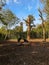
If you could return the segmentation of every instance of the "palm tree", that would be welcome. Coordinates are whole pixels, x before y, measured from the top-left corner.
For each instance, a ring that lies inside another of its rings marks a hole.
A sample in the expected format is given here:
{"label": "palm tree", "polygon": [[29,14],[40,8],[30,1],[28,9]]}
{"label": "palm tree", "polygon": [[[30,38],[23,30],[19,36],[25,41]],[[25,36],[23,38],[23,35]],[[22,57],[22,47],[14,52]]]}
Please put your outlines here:
{"label": "palm tree", "polygon": [[45,24],[44,26],[45,21],[43,17],[42,13],[40,9],[38,9],[39,13],[39,15],[42,21],[42,25],[43,33],[43,40],[45,43],[46,39],[46,33]]}
{"label": "palm tree", "polygon": [[[30,15],[29,14],[26,20],[24,18],[24,22],[25,20],[27,27],[28,25],[27,32],[27,40],[31,39],[30,38],[30,33],[31,29],[34,24],[33,21],[35,20],[34,16]],[[32,26],[32,24],[33,24],[33,25]]]}

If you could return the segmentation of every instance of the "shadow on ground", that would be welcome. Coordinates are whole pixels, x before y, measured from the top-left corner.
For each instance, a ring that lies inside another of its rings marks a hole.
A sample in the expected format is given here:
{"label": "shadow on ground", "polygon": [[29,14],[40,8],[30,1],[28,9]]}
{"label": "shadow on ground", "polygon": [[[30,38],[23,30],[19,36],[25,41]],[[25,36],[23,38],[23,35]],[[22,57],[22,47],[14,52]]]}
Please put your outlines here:
{"label": "shadow on ground", "polygon": [[38,44],[27,46],[23,45],[21,46],[17,46],[16,44],[12,44],[5,46],[7,45],[0,46],[0,65],[49,65],[49,44],[47,43],[48,44],[39,45],[41,44],[36,45]]}

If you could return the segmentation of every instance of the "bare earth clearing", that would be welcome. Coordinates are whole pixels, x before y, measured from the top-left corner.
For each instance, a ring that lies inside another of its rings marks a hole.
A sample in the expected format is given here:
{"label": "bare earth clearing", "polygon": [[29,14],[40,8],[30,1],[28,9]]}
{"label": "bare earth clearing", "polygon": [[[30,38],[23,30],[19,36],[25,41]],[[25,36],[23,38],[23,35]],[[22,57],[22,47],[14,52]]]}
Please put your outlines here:
{"label": "bare earth clearing", "polygon": [[[3,41],[1,42],[0,43],[0,65],[49,65],[49,42],[43,43],[40,41],[34,41],[32,42],[31,40],[30,45],[22,45],[18,46],[16,43],[16,41]],[[11,43],[11,44],[10,45],[10,43]]]}

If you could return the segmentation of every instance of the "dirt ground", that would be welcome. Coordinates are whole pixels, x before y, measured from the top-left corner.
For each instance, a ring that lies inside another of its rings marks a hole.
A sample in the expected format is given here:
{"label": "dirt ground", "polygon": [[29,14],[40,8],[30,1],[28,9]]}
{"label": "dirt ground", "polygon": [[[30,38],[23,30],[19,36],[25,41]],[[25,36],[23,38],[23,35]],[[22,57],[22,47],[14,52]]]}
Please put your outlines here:
{"label": "dirt ground", "polygon": [[[42,42],[44,40],[42,39],[31,39],[27,41],[31,42]],[[9,39],[11,40],[7,40],[10,41],[17,42],[19,40],[15,39]],[[47,41],[45,42],[49,42],[49,38],[45,40]],[[21,39],[21,42],[23,42],[25,41]]]}
{"label": "dirt ground", "polygon": [[0,65],[49,65],[49,42],[43,43],[42,44],[40,40],[40,42],[38,41],[36,41],[30,42],[30,45],[19,45],[15,44],[16,42],[17,41],[13,41],[9,40],[11,41],[4,41],[0,42]]}

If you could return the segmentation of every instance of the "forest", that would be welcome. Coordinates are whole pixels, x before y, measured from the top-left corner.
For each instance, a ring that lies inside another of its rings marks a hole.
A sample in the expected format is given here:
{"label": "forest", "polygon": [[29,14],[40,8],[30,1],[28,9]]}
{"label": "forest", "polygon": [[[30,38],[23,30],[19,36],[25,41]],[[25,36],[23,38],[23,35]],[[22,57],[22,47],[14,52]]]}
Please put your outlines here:
{"label": "forest", "polygon": [[[34,16],[29,14],[28,13],[28,17],[25,19],[22,20],[25,21],[26,27],[27,25],[27,30],[25,31],[23,31],[23,24],[25,23],[21,22],[20,18],[15,15],[11,10],[7,9],[3,9],[3,8],[6,4],[4,1],[3,3],[1,2],[0,6],[1,4],[0,9],[0,26],[1,24],[0,31],[0,40],[13,39],[18,39],[20,35],[22,38],[29,39],[37,38],[41,38],[45,40],[47,39],[45,38],[49,38],[49,1],[47,0],[42,0],[44,1],[41,0],[41,4],[45,5],[44,6],[44,7],[41,11],[41,8],[38,8],[39,16],[40,17],[39,21],[39,23],[41,19],[42,23],[37,25],[35,25],[34,20],[36,20]],[[17,27],[16,24],[19,24]],[[11,27],[14,26],[14,28]],[[45,15],[45,20],[44,18]],[[12,29],[11,30],[11,28],[12,28]]]}
{"label": "forest", "polygon": [[[49,65],[49,0],[0,0],[0,65]],[[22,40],[20,39],[24,40],[23,42],[19,40]],[[48,42],[47,40],[48,38]]]}

